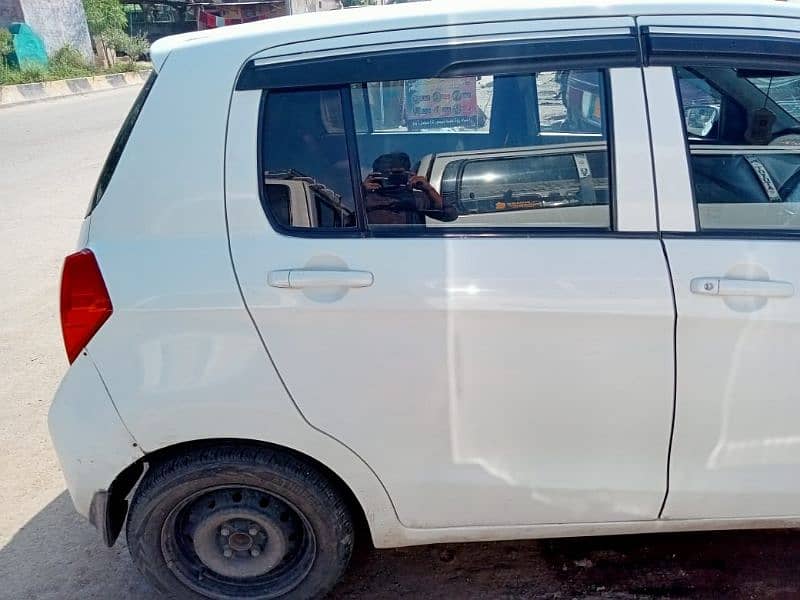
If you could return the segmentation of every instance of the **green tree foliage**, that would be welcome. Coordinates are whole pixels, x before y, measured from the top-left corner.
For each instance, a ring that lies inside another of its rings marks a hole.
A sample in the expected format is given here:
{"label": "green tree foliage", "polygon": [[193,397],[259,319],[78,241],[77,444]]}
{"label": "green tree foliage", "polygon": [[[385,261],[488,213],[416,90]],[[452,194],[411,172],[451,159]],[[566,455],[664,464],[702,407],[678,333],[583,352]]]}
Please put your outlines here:
{"label": "green tree foliage", "polygon": [[92,65],[88,64],[82,54],[77,49],[67,44],[58,50],[51,56],[48,68],[49,75],[55,78],[66,79],[93,75],[94,69]]}
{"label": "green tree foliage", "polygon": [[9,55],[13,52],[13,37],[9,30],[4,28],[0,28],[0,66],[4,65]]}
{"label": "green tree foliage", "polygon": [[86,13],[89,30],[92,35],[99,35],[112,30],[123,30],[126,25],[126,18],[125,11],[119,0],[83,0],[84,8]]}
{"label": "green tree foliage", "polygon": [[22,69],[10,68],[0,61],[0,85],[12,85],[45,81],[58,80],[121,72],[139,70],[135,62],[126,62],[120,63],[109,69],[99,69],[86,61],[81,53],[71,46],[64,46],[51,56],[49,65],[26,65]]}
{"label": "green tree foliage", "polygon": [[138,60],[148,53],[150,45],[146,37],[142,35],[135,36],[131,36],[122,31],[116,29],[107,31],[99,36],[105,43],[116,51],[129,57],[134,61]]}

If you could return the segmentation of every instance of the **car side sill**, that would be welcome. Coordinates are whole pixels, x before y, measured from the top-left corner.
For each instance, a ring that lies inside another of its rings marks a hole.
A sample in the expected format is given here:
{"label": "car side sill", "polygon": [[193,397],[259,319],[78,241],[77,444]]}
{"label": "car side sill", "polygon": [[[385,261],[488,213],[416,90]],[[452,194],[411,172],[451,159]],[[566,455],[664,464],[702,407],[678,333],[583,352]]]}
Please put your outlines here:
{"label": "car side sill", "polygon": [[752,518],[657,520],[599,523],[567,524],[548,524],[527,526],[477,527],[460,527],[429,529],[419,529],[403,528],[398,531],[399,535],[376,536],[375,546],[381,548],[445,543],[536,539],[609,535],[617,535],[720,530],[790,528],[800,527],[800,515],[796,516]]}

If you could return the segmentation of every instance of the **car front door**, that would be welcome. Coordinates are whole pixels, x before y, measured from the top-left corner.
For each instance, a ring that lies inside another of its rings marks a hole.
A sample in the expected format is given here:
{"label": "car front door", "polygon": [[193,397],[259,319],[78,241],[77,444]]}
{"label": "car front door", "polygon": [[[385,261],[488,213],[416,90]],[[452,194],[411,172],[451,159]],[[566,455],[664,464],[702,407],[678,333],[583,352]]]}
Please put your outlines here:
{"label": "car front door", "polygon": [[763,30],[732,30],[733,22],[703,24],[702,30],[664,18],[649,22],[650,65],[645,71],[652,123],[663,237],[673,278],[677,307],[677,396],[675,429],[671,457],[669,492],[663,518],[751,518],[795,515],[800,504],[800,410],[797,363],[800,347],[800,154],[797,143],[800,132],[800,36],[783,22],[762,20]]}
{"label": "car front door", "polygon": [[[297,407],[311,425],[341,442],[362,458],[384,483],[403,525],[416,528],[622,521],[656,519],[666,491],[666,468],[673,403],[673,304],[667,267],[657,234],[650,154],[637,41],[628,18],[607,20],[608,29],[551,40],[544,36],[510,45],[433,46],[404,51],[402,62],[389,50],[353,64],[349,55],[324,62],[325,87],[297,81],[318,67],[256,67],[233,97],[229,126],[226,194],[232,256],[244,297],[269,353]],[[313,217],[297,219],[296,205],[312,207]],[[352,72],[338,83],[329,76]]]}

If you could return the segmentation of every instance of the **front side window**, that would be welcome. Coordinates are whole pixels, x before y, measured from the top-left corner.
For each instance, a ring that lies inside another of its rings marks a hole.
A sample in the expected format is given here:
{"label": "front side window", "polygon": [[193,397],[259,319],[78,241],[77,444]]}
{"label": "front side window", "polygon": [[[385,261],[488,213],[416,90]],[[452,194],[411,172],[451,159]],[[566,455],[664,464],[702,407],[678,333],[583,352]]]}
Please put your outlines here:
{"label": "front side window", "polygon": [[765,69],[689,66],[676,69],[689,148],[695,200],[700,228],[704,230],[732,229],[737,230],[800,230],[800,96],[800,74]]}
{"label": "front side window", "polygon": [[555,71],[508,76],[490,75],[360,83],[351,86],[367,226],[376,231],[392,227],[575,227],[610,228],[610,202],[605,79],[600,71]]}

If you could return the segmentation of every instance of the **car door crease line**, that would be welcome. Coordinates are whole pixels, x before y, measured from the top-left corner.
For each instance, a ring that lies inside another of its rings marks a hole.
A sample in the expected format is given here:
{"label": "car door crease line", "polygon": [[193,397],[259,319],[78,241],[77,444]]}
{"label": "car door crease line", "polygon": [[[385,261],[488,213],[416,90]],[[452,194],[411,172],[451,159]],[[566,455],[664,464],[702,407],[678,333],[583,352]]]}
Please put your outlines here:
{"label": "car door crease line", "polygon": [[641,65],[640,69],[645,105],[645,114],[647,122],[648,142],[650,154],[652,185],[655,209],[656,226],[665,263],[670,288],[673,311],[672,349],[673,371],[672,402],[672,414],[667,449],[665,483],[664,496],[656,519],[661,519],[664,511],[669,494],[671,458],[674,437],[677,403],[677,325],[678,313],[673,276],[665,243],[661,234],[659,202],[659,192],[656,171],[655,156],[648,91],[645,70],[647,62],[646,47],[643,38],[643,32],[639,22],[639,17],[634,18],[641,55]]}
{"label": "car door crease line", "polygon": [[657,518],[661,519],[666,506],[669,494],[672,451],[674,440],[675,427],[677,407],[677,393],[678,371],[677,348],[678,319],[677,302],[673,277],[665,242],[662,238],[659,243],[661,244],[670,285],[673,307],[673,378],[672,401],[672,414],[666,464],[666,487],[663,500]]}

